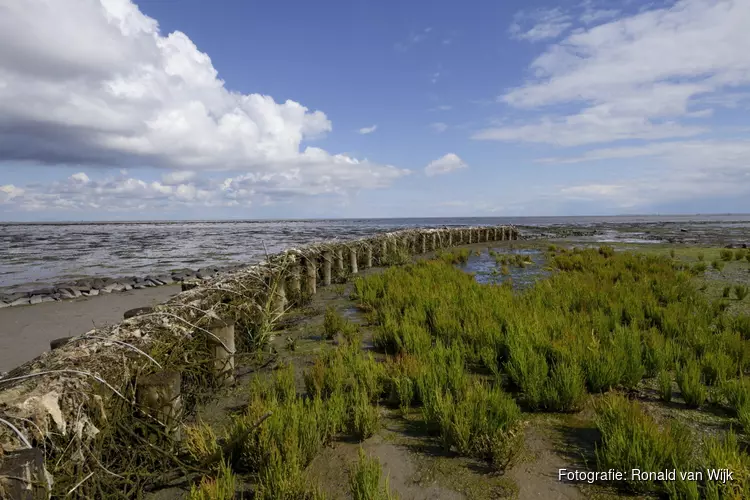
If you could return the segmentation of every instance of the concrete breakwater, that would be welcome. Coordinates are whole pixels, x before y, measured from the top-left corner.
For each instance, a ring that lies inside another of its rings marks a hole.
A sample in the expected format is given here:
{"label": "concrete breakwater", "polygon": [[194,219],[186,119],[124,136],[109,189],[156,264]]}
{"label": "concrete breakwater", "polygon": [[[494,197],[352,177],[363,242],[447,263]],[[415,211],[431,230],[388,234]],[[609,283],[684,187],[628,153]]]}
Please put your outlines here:
{"label": "concrete breakwater", "polygon": [[[154,450],[172,450],[180,440],[180,425],[199,395],[219,389],[233,380],[235,354],[266,346],[275,324],[291,308],[304,305],[318,288],[357,275],[361,269],[407,263],[412,256],[463,245],[519,239],[519,231],[513,226],[473,227],[402,230],[357,240],[321,243],[272,255],[260,264],[228,271],[206,279],[184,284],[183,292],[160,306],[144,310],[118,324],[95,329],[85,334],[55,342],[52,350],[14,370],[0,380],[0,497],[12,499],[46,497],[49,490],[54,497],[95,498],[122,491],[129,484],[128,469],[133,463],[163,465],[163,457],[153,458]],[[108,474],[101,474],[104,455]]]}
{"label": "concrete breakwater", "polygon": [[8,294],[0,294],[0,308],[13,306],[32,305],[47,302],[57,301],[98,295],[172,284],[188,280],[201,279],[209,279],[221,273],[236,270],[244,266],[235,265],[222,267],[217,266],[201,268],[197,270],[185,269],[174,270],[168,274],[148,275],[144,277],[100,278],[86,278],[49,287],[37,289],[27,292],[16,292]]}

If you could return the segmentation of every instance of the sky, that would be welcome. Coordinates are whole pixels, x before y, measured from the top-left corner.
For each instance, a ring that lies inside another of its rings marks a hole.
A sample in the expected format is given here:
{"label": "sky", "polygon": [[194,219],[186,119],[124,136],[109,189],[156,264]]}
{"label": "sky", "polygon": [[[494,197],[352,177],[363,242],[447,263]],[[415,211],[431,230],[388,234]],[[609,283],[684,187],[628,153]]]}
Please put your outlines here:
{"label": "sky", "polygon": [[660,214],[750,212],[750,0],[569,0],[554,2],[537,0],[412,2],[385,0],[274,1],[226,0],[0,0],[0,221],[318,218]]}

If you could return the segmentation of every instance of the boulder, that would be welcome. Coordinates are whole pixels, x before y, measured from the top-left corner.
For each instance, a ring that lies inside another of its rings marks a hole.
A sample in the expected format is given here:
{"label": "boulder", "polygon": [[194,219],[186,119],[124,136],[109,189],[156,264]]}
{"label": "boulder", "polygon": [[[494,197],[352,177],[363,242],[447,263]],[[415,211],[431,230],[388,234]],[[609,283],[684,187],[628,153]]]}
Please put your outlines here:
{"label": "boulder", "polygon": [[60,297],[62,300],[75,298],[76,296],[73,292],[67,289],[63,289],[58,292]]}
{"label": "boulder", "polygon": [[12,306],[10,305],[12,304],[3,301],[0,301],[0,309],[8,307]]}
{"label": "boulder", "polygon": [[121,283],[115,283],[111,285],[110,285],[113,292],[120,292],[124,290],[125,290],[125,285]]}
{"label": "boulder", "polygon": [[11,306],[14,306],[27,305],[30,303],[30,299],[27,297],[20,297],[22,298],[15,299],[12,303],[11,301]]}
{"label": "boulder", "polygon": [[42,303],[44,296],[40,295],[32,295],[30,299],[29,298],[29,302],[31,305],[35,305],[41,303]]}
{"label": "boulder", "polygon": [[96,296],[100,294],[99,290],[95,289],[91,289],[90,291],[86,292],[83,293],[84,296]]}
{"label": "boulder", "polygon": [[8,295],[6,295],[5,302],[13,302],[18,299],[24,298],[28,298],[29,296],[30,295],[26,292],[16,292]]}
{"label": "boulder", "polygon": [[133,289],[133,286],[131,284],[127,283],[126,283],[122,286],[124,286],[124,291],[128,291]]}
{"label": "boulder", "polygon": [[173,284],[175,282],[174,281],[171,276],[167,275],[159,275],[158,277],[157,275],[157,279],[165,285]]}

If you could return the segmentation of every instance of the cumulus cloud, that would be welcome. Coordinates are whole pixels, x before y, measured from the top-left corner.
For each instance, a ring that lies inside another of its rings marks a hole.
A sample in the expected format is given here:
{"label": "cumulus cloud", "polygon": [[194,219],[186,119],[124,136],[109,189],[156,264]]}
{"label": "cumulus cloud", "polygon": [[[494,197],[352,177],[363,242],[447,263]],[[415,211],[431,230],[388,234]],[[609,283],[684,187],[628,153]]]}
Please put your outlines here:
{"label": "cumulus cloud", "polygon": [[468,168],[468,165],[459,157],[453,153],[448,153],[442,157],[429,163],[424,170],[427,176],[443,175],[454,171],[460,169]]}
{"label": "cumulus cloud", "polygon": [[598,143],[624,139],[658,139],[696,135],[704,132],[706,128],[681,123],[693,111],[690,107],[700,100],[750,85],[750,39],[747,35],[747,27],[750,23],[750,3],[744,0],[680,0],[668,8],[654,8],[571,33],[563,40],[548,47],[531,65],[532,79],[522,86],[509,90],[498,100],[519,109],[539,110],[547,106],[576,106],[577,110],[565,115],[548,115],[539,120],[512,126],[494,127],[477,132],[475,139],[543,142],[567,146]]}
{"label": "cumulus cloud", "polygon": [[[301,185],[328,176],[328,183],[339,190],[385,184],[409,173],[405,170],[335,154],[301,144],[329,133],[333,125],[322,111],[313,111],[290,99],[280,104],[268,95],[235,93],[226,88],[206,53],[200,52],[190,39],[179,31],[164,35],[159,30],[157,22],[142,13],[130,0],[30,0],[23,2],[0,0],[0,145],[0,159],[50,165],[77,165],[122,168],[148,166],[177,171],[166,175],[161,186],[183,185],[188,171],[231,170],[260,178],[295,177]],[[182,197],[199,198],[199,191],[183,190]]]}
{"label": "cumulus cloud", "polygon": [[364,135],[372,133],[376,131],[377,127],[377,125],[373,125],[369,127],[360,128],[357,133]]}

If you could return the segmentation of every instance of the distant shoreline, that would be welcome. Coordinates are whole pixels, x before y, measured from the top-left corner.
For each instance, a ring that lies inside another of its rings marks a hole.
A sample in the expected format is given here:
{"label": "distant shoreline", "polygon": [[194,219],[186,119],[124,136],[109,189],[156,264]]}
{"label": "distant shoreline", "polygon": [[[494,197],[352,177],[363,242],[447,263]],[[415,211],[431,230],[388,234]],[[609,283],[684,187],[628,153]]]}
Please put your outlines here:
{"label": "distant shoreline", "polygon": [[208,223],[212,224],[233,223],[286,223],[309,222],[388,221],[431,220],[447,219],[460,220],[482,220],[495,219],[514,220],[537,219],[577,219],[647,218],[662,219],[661,222],[671,222],[672,217],[682,222],[687,217],[711,218],[716,217],[746,217],[750,222],[750,213],[692,213],[688,214],[626,214],[604,215],[565,215],[543,216],[472,216],[452,217],[436,216],[414,217],[382,217],[360,218],[308,218],[298,219],[294,218],[272,219],[163,219],[105,220],[15,221],[0,221],[0,226],[7,225],[82,225],[93,224],[97,225],[118,224],[191,224]]}

